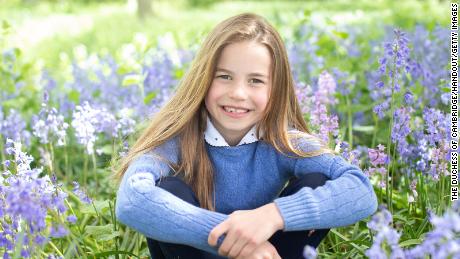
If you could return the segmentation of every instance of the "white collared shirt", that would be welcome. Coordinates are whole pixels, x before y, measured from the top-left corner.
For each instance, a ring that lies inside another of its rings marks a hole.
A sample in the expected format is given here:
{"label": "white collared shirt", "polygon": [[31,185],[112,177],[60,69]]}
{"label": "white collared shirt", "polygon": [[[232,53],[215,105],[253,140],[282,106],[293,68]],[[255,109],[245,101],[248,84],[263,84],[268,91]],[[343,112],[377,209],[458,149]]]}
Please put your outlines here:
{"label": "white collared shirt", "polygon": [[[205,141],[210,145],[219,147],[230,146],[219,132],[212,123],[208,115],[207,120],[207,125],[206,129],[204,133]],[[256,125],[254,125],[240,141],[237,145],[237,146],[247,144],[249,144],[260,140],[257,138],[256,129]]]}

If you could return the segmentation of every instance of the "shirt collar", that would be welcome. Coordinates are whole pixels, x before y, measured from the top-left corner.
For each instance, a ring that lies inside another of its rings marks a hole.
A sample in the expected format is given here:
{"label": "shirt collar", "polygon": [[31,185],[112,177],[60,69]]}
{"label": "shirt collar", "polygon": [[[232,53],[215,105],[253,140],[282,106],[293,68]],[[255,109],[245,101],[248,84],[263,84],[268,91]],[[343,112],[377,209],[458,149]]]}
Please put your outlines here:
{"label": "shirt collar", "polygon": [[[204,135],[206,142],[210,145],[219,147],[230,146],[219,132],[212,123],[208,115],[207,118],[207,126]],[[256,125],[254,125],[240,141],[237,145],[238,146],[255,142],[260,140],[257,138],[256,129]]]}

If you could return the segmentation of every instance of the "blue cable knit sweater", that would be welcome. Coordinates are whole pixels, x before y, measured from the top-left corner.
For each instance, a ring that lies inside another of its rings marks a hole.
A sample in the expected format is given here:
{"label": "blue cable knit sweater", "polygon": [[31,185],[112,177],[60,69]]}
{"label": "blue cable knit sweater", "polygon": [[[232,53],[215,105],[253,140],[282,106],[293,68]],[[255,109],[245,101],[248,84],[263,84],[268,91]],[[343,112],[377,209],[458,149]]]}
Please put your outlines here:
{"label": "blue cable knit sweater", "polygon": [[[207,151],[215,169],[216,213],[189,204],[165,190],[155,186],[156,179],[170,174],[170,169],[166,163],[154,157],[152,152],[176,163],[178,159],[178,139],[175,137],[153,150],[136,158],[130,165],[124,175],[117,194],[116,213],[118,220],[146,236],[163,242],[185,244],[218,255],[218,248],[208,245],[208,235],[213,228],[226,219],[232,211],[255,209],[273,201],[277,205],[285,224],[284,231],[292,231],[340,227],[352,224],[367,217],[377,210],[377,200],[373,188],[368,179],[358,167],[352,165],[339,156],[327,154],[306,158],[290,158],[280,153],[268,143],[260,141],[238,146],[217,147],[206,144]],[[314,189],[305,186],[295,194],[286,197],[276,198],[291,176],[299,177],[312,172],[324,173],[330,180],[325,185]],[[313,151],[319,147],[319,143],[308,139],[302,139],[295,145],[305,151]],[[225,237],[220,236],[219,245]]]}

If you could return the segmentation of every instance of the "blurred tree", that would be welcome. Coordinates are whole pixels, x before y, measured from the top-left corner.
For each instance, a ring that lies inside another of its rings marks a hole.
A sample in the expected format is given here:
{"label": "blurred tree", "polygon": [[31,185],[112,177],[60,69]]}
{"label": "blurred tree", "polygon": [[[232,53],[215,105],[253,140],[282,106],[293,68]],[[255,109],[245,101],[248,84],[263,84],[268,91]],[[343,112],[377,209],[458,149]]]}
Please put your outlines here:
{"label": "blurred tree", "polygon": [[153,0],[137,0],[137,13],[139,17],[139,18],[144,19],[148,16],[153,14],[152,4]]}

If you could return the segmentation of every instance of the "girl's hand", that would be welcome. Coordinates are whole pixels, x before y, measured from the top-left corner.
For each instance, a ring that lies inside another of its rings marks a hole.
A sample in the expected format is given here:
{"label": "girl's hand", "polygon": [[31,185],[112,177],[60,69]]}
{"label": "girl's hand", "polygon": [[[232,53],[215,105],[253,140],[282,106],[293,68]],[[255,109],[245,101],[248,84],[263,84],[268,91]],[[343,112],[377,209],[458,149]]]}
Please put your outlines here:
{"label": "girl's hand", "polygon": [[254,250],[250,255],[245,257],[241,256],[236,257],[235,259],[281,259],[281,258],[276,249],[269,241],[266,241],[263,243]]}
{"label": "girl's hand", "polygon": [[214,228],[210,233],[208,237],[208,244],[216,247],[218,238],[222,235],[226,234],[225,238],[218,250],[219,255],[228,257],[247,256],[251,254],[254,250],[267,240],[277,231],[284,228],[284,222],[274,202],[253,210],[244,210],[236,211],[229,215],[229,218]]}

